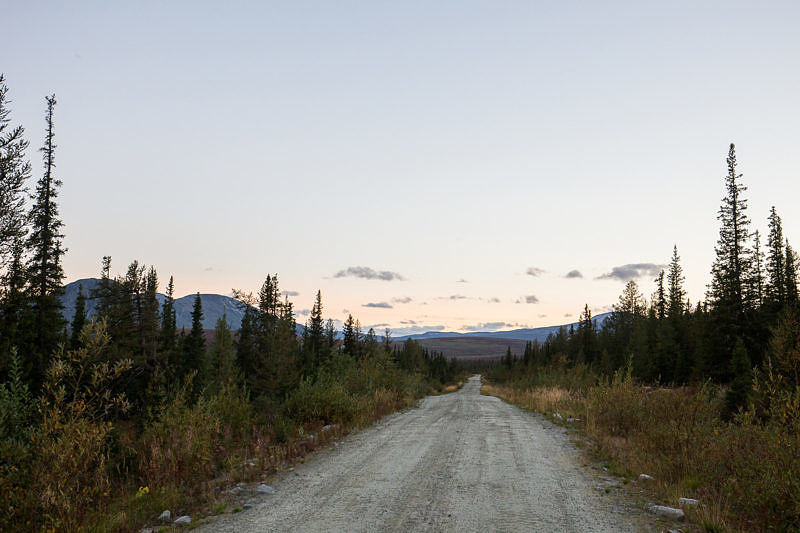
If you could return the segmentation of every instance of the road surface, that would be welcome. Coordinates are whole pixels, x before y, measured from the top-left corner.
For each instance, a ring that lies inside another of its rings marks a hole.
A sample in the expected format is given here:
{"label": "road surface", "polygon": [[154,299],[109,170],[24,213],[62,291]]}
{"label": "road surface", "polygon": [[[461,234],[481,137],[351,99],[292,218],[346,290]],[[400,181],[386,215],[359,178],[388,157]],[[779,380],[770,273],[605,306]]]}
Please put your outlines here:
{"label": "road surface", "polygon": [[634,515],[619,502],[622,495],[604,490],[597,478],[581,466],[580,457],[561,428],[494,397],[480,396],[480,376],[473,376],[459,392],[422,399],[419,407],[387,417],[370,428],[350,435],[337,446],[316,455],[272,484],[277,492],[254,499],[252,509],[210,519],[199,531],[261,532],[266,531],[454,531],[620,532],[641,530]]}

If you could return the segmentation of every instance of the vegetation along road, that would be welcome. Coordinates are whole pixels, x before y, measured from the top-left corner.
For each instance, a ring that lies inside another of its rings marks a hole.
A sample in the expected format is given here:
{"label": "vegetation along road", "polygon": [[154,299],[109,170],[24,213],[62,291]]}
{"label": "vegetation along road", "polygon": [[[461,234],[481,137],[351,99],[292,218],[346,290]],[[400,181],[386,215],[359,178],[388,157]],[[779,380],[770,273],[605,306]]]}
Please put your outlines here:
{"label": "vegetation along road", "polygon": [[326,453],[319,454],[274,484],[276,493],[255,500],[253,508],[244,512],[215,518],[200,531],[550,531],[613,532],[637,530],[634,516],[618,508],[617,496],[598,489],[598,480],[580,466],[580,459],[562,429],[498,399],[480,394],[480,376],[474,376],[456,393],[425,398],[417,408],[385,418],[382,422],[349,437]]}

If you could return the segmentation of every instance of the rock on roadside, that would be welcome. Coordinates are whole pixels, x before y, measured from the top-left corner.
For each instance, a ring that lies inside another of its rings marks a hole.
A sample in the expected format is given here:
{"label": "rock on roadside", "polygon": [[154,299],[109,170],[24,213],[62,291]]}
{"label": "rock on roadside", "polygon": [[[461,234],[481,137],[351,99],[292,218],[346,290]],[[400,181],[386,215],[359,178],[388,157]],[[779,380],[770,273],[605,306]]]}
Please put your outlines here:
{"label": "rock on roadside", "polygon": [[176,526],[180,527],[182,526],[191,524],[192,520],[190,516],[186,515],[180,517],[173,522],[173,525]]}

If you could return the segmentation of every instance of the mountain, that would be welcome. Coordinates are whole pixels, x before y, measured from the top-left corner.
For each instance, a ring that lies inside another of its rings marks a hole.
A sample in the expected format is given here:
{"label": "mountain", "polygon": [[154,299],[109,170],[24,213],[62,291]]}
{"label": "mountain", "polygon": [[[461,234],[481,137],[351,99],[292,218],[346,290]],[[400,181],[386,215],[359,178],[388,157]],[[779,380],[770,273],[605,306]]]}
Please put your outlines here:
{"label": "mountain", "polygon": [[[543,342],[551,333],[554,334],[558,332],[559,328],[564,327],[568,329],[571,325],[577,327],[577,322],[569,324],[534,328],[519,329],[506,331],[482,332],[471,332],[467,333],[432,331],[419,334],[403,336],[395,338],[396,341],[402,341],[408,339],[422,340],[429,339],[458,338],[467,338],[474,337],[512,340],[535,341]],[[601,327],[611,313],[603,313],[592,317],[598,327]]]}
{"label": "mountain", "polygon": [[[203,313],[202,328],[211,330],[215,329],[217,320],[224,315],[232,330],[236,330],[240,328],[244,312],[237,301],[230,297],[214,294],[200,294]],[[97,301],[91,297],[92,291],[99,287],[100,280],[96,278],[86,278],[69,283],[65,287],[65,291],[61,299],[63,307],[63,314],[70,323],[75,315],[75,306],[79,292],[79,287],[87,299],[86,303],[87,315],[90,318],[96,315]],[[174,300],[174,306],[176,313],[177,329],[185,328],[190,330],[192,321],[191,316],[195,297],[194,293]],[[160,305],[166,300],[166,295],[160,293],[156,295]]]}

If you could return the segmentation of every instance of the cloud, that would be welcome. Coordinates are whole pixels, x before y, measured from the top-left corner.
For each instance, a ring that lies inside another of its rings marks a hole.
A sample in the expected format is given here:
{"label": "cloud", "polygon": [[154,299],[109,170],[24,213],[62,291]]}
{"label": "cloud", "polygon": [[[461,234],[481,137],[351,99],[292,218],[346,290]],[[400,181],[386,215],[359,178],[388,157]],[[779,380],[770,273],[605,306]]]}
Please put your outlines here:
{"label": "cloud", "polygon": [[463,278],[459,278],[461,279],[457,280],[457,283],[469,283],[469,281]]}
{"label": "cloud", "polygon": [[539,303],[539,302],[538,298],[534,295],[528,295],[517,299],[515,303],[520,304],[520,303],[533,304]]}
{"label": "cloud", "polygon": [[480,331],[494,331],[506,328],[526,328],[527,325],[519,323],[495,322],[488,322],[484,323],[479,323],[472,325],[466,325],[460,328],[461,330],[473,332]]}
{"label": "cloud", "polygon": [[367,303],[362,305],[362,307],[374,308],[391,309],[393,308],[392,305],[387,302],[370,302],[372,303]]}
{"label": "cloud", "polygon": [[451,300],[451,301],[468,299],[469,297],[459,294],[453,294],[455,295],[435,297],[438,300]]}
{"label": "cloud", "polygon": [[612,279],[622,281],[629,281],[636,278],[640,278],[646,276],[654,277],[666,266],[652,263],[639,263],[635,264],[629,264],[613,267],[611,271],[594,279]]}
{"label": "cloud", "polygon": [[345,270],[341,270],[334,275],[334,278],[353,277],[371,280],[381,280],[385,281],[402,280],[406,279],[397,272],[385,271],[375,271],[374,269],[367,267],[356,266],[354,267],[349,267]]}
{"label": "cloud", "polygon": [[300,309],[302,310],[298,310],[297,313],[298,315],[307,316],[310,314],[310,310],[308,309]]}
{"label": "cloud", "polygon": [[380,328],[385,328],[390,326],[390,324],[386,323],[381,323],[379,324],[375,324],[367,326],[366,327],[367,330],[371,329]]}
{"label": "cloud", "polygon": [[582,273],[578,270],[576,269],[572,269],[574,270],[569,271],[564,277],[568,279],[572,279],[583,278],[583,277]]}
{"label": "cloud", "polygon": [[546,272],[542,269],[537,267],[529,267],[526,272],[526,274],[531,276],[533,277],[537,277],[542,276],[540,275]]}
{"label": "cloud", "polygon": [[538,317],[541,318],[545,318],[549,315],[545,314],[539,314]]}
{"label": "cloud", "polygon": [[565,313],[564,316],[565,318],[569,318],[573,316],[571,313]]}
{"label": "cloud", "polygon": [[488,298],[481,298],[481,300],[485,301],[488,303],[499,303],[502,301],[497,297],[492,297]]}
{"label": "cloud", "polygon": [[213,271],[213,267],[209,267],[211,266],[204,268],[204,272],[208,272]]}
{"label": "cloud", "polygon": [[282,294],[286,296],[290,296],[295,297],[300,295],[300,293],[296,291],[286,290],[284,290],[283,292],[282,290]]}
{"label": "cloud", "polygon": [[407,320],[405,321],[401,321],[400,323],[404,325],[417,325],[417,322],[414,320]]}
{"label": "cloud", "polygon": [[408,335],[412,335],[422,333],[429,331],[441,331],[445,330],[445,326],[441,325],[426,326],[416,325],[411,327],[399,328],[392,331],[394,337],[400,337]]}
{"label": "cloud", "polygon": [[407,297],[397,297],[392,299],[392,302],[395,303],[406,304],[411,302],[413,298]]}

